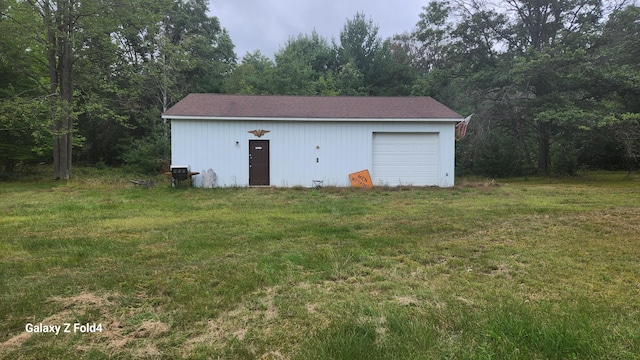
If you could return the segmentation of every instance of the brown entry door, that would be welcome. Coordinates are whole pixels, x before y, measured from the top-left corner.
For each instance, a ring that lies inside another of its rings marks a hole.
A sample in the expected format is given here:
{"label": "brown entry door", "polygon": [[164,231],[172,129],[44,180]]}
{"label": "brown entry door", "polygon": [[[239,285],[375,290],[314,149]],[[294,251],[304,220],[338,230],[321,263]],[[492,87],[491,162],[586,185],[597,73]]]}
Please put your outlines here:
{"label": "brown entry door", "polygon": [[269,140],[249,140],[249,186],[270,186],[269,163]]}

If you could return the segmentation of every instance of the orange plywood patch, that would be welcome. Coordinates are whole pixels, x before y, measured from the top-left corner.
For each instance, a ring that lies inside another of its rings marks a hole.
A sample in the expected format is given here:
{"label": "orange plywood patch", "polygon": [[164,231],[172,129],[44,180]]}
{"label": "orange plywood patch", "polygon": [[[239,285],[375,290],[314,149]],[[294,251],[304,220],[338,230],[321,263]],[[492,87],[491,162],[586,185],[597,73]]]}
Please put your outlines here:
{"label": "orange plywood patch", "polygon": [[350,182],[351,180],[351,185],[355,187],[371,187],[373,186],[370,175],[368,170],[364,170],[350,174],[349,173]]}

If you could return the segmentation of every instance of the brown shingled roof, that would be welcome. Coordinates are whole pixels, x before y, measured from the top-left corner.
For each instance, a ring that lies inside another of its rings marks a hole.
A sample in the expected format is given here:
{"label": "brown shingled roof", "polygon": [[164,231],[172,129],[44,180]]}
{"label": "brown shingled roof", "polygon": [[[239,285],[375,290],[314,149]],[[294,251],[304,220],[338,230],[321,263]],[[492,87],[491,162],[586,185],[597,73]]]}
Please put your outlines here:
{"label": "brown shingled roof", "polygon": [[246,95],[208,94],[190,94],[165,112],[162,118],[187,117],[238,118],[297,118],[340,119],[463,119],[460,115],[430,97],[348,97],[338,96],[332,97],[310,96],[268,96]]}

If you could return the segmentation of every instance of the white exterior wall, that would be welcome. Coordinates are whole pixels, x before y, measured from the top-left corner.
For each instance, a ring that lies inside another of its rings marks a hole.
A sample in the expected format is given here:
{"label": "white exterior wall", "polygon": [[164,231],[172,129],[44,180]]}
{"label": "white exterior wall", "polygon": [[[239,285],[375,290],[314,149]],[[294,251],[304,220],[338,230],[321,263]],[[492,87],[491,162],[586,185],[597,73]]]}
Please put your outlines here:
{"label": "white exterior wall", "polygon": [[[350,186],[348,174],[366,169],[372,170],[373,134],[377,132],[404,132],[439,133],[438,183],[432,185],[447,187],[454,185],[455,138],[454,130],[455,122],[384,122],[376,120],[370,122],[360,121],[256,121],[230,120],[201,120],[173,119],[172,124],[172,164],[190,165],[192,171],[201,172],[210,168],[217,173],[216,186],[249,186],[249,140],[270,140],[270,185],[285,187],[295,186],[312,187],[312,180],[322,180],[324,186]],[[257,129],[271,130],[260,138],[248,132]],[[202,185],[202,175],[197,175],[194,180],[197,187]]]}

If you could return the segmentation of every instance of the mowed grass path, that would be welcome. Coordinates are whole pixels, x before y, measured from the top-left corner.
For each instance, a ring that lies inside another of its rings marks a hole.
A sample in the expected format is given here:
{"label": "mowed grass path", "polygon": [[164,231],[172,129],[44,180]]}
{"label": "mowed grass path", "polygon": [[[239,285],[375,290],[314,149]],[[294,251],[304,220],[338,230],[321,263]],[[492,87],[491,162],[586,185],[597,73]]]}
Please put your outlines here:
{"label": "mowed grass path", "polygon": [[[571,179],[502,180],[500,186],[463,180],[453,189],[417,188],[385,189],[172,189],[163,183],[151,189],[138,188],[121,180],[82,179],[65,182],[0,182],[0,359],[75,358],[385,359],[636,359],[640,357],[640,178],[633,174],[591,174]],[[31,333],[24,328],[28,325],[100,324],[101,332]]]}

